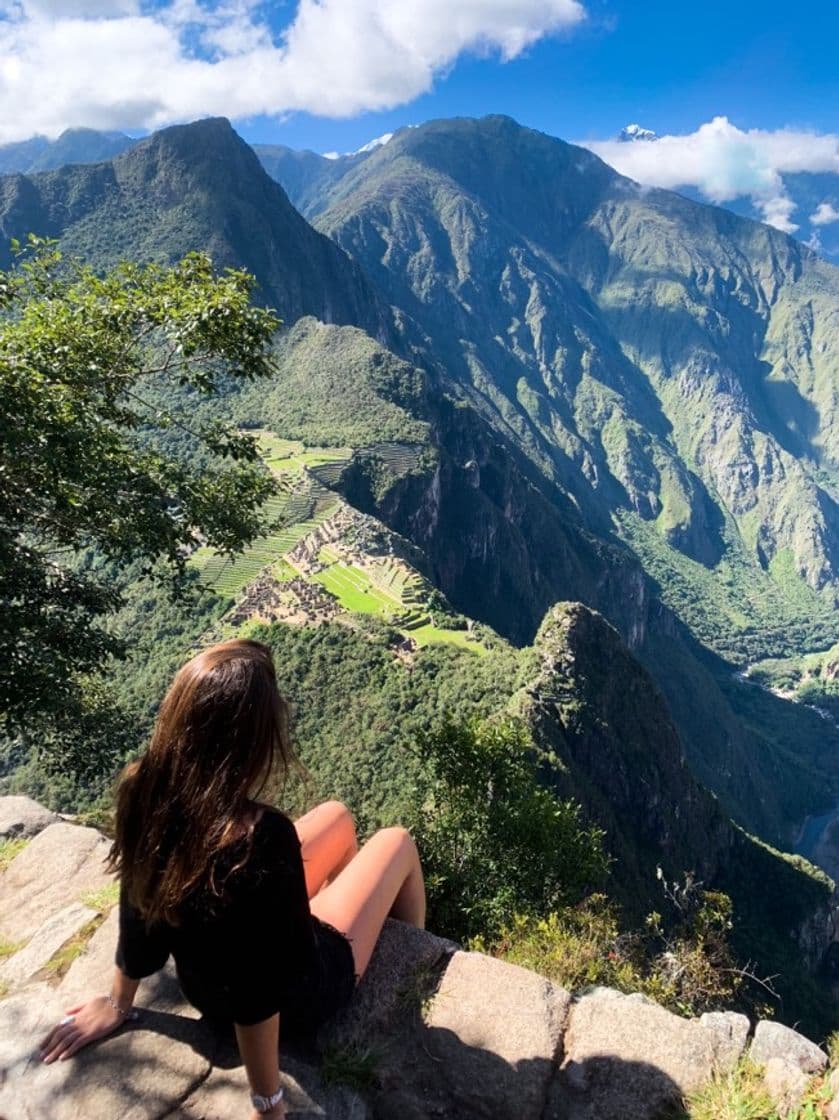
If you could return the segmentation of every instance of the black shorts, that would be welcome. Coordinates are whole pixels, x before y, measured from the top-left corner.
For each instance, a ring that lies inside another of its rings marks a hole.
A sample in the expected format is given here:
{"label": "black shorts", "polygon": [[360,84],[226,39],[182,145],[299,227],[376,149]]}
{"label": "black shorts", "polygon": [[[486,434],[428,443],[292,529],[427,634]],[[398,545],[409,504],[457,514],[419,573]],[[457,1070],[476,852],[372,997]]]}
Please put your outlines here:
{"label": "black shorts", "polygon": [[284,1036],[311,1038],[324,1023],[348,1004],[353,994],[357,980],[353,955],[349,939],[333,926],[313,916],[312,920],[318,949],[319,974],[301,995],[301,999],[283,1010],[281,1018],[281,1031]]}
{"label": "black shorts", "polygon": [[[281,1014],[281,1037],[310,1042],[321,1026],[348,1003],[355,989],[356,979],[353,952],[349,941],[343,933],[312,915],[311,919],[317,950],[314,967],[294,983],[284,996],[277,995],[277,1008]],[[200,1010],[209,1024],[218,1029],[232,1028],[233,1020],[228,1010],[229,1004],[224,992],[184,975],[179,968],[178,976],[182,990],[187,1000]]]}

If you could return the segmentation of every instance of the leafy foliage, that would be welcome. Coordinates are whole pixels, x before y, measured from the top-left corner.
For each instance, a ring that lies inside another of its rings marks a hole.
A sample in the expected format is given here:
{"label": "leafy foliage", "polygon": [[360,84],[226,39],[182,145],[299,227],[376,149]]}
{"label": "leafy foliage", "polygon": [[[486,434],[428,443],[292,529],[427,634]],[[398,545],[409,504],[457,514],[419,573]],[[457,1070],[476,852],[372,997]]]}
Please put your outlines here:
{"label": "leafy foliage", "polygon": [[743,980],[727,941],[730,928],[731,901],[725,894],[695,890],[689,908],[674,925],[665,930],[659,913],[650,914],[643,928],[628,931],[623,927],[618,907],[605,894],[594,894],[576,906],[562,908],[543,916],[519,914],[505,924],[496,940],[487,944],[482,938],[477,946],[553,979],[572,992],[596,985],[605,985],[627,993],[640,991],[678,1013],[688,1015],[731,1006]]}
{"label": "leafy foliage", "polygon": [[[116,608],[118,596],[106,563],[164,562],[160,570],[176,582],[184,577],[186,551],[202,540],[223,551],[234,551],[254,536],[261,524],[260,506],[273,487],[252,440],[215,419],[190,432],[209,453],[199,468],[164,437],[190,427],[188,419],[159,409],[145,390],[155,378],[210,396],[222,375],[248,381],[270,373],[268,347],[278,322],[272,312],[251,306],[251,279],[241,270],[214,275],[209,257],[192,253],[171,269],[123,263],[103,277],[78,261],[64,259],[53,244],[33,237],[16,270],[0,274],[0,389],[5,403],[0,428],[0,706],[12,720],[61,709],[79,697],[78,675],[95,669],[121,644],[100,625],[102,615]],[[78,562],[79,550],[94,548],[93,560]]]}
{"label": "leafy foliage", "polygon": [[563,902],[574,901],[605,878],[608,863],[601,846],[602,831],[582,821],[579,809],[572,801],[559,801],[540,783],[536,752],[523,724],[507,717],[490,722],[447,723],[424,737],[419,746],[421,761],[414,798],[415,814],[411,823],[424,863],[429,899],[430,924],[442,933],[461,939],[493,935],[516,910],[544,914]]}

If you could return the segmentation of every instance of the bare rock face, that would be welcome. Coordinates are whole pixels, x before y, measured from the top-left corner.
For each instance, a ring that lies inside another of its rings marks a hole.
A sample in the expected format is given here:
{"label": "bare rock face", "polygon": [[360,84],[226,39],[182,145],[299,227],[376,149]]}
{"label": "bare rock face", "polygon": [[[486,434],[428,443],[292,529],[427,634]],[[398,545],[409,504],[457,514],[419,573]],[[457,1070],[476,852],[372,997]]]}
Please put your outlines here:
{"label": "bare rock face", "polygon": [[765,1065],[763,1079],[765,1088],[781,1115],[785,1116],[798,1108],[807,1090],[810,1080],[807,1074],[794,1062],[776,1057],[768,1059]]}
{"label": "bare rock face", "polygon": [[36,836],[14,860],[0,879],[0,935],[13,942],[31,937],[47,917],[73,902],[80,901],[85,894],[99,890],[111,880],[104,869],[104,861],[110,846],[106,838],[96,830],[58,821],[50,825]]}
{"label": "bare rock face", "polygon": [[49,825],[59,820],[57,815],[28,797],[13,795],[0,798],[0,839],[27,838],[34,836]]}
{"label": "bare rock face", "polygon": [[[691,1021],[670,1013],[647,998],[600,988],[576,998],[538,974],[480,954],[463,952],[451,942],[395,921],[388,921],[351,1005],[322,1030],[315,1051],[281,1046],[281,1075],[290,1113],[298,1120],[463,1120],[659,1120],[717,1071],[731,1068],[744,1052],[750,1024],[742,1015],[716,1012]],[[101,863],[109,843],[94,830],[61,822],[47,825],[0,874],[0,934],[16,947],[0,964],[0,1119],[14,1120],[229,1120],[248,1115],[248,1086],[231,1031],[209,1026],[182,996],[172,961],[139,986],[136,1017],[68,1061],[43,1065],[38,1052],[40,1041],[70,1007],[111,989],[118,929],[115,893]],[[759,1023],[749,1054],[765,1066],[766,1085],[783,1107],[800,1099],[811,1073],[823,1070],[827,1057],[807,1039],[776,1023]]]}
{"label": "bare rock face", "polygon": [[80,902],[73,902],[48,918],[27,942],[21,944],[19,950],[0,964],[0,981],[8,988],[16,987],[37,975],[70,939],[77,935],[98,916],[96,911]]}
{"label": "bare rock face", "polygon": [[757,1064],[767,1064],[771,1058],[780,1058],[795,1065],[807,1074],[821,1073],[828,1064],[827,1055],[815,1044],[790,1028],[773,1021],[762,1021],[757,1025],[749,1053],[750,1058]]}
{"label": "bare rock face", "polygon": [[651,1120],[677,1105],[683,1096],[709,1079],[712,1069],[732,1066],[739,1057],[739,1050],[714,1029],[670,1013],[654,1003],[601,988],[590,995],[583,996],[572,1008],[559,1075],[555,1080],[546,1116],[554,1120],[602,1120],[609,1116],[625,1120]]}
{"label": "bare rock face", "polygon": [[[453,1114],[480,1117],[541,1116],[560,1052],[571,1000],[570,994],[533,972],[475,953],[457,952],[451,959],[425,1018],[427,1044],[432,1058],[436,1060]],[[474,1013],[485,1005],[486,1014]]]}
{"label": "bare rock face", "polygon": [[724,1059],[727,1064],[736,1062],[744,1052],[750,1029],[750,1021],[745,1015],[733,1012],[709,1012],[701,1015],[699,1019],[700,1025],[713,1031],[719,1036],[718,1052]]}
{"label": "bare rock face", "polygon": [[121,1028],[115,1035],[90,1046],[70,1060],[45,1065],[38,1059],[38,1043],[63,1015],[66,1007],[56,991],[43,984],[0,1001],[0,1114],[7,1120],[104,1120],[119,1116],[123,1120],[156,1120],[206,1078],[211,1068],[208,1047],[212,1041],[196,1022],[159,1013]]}

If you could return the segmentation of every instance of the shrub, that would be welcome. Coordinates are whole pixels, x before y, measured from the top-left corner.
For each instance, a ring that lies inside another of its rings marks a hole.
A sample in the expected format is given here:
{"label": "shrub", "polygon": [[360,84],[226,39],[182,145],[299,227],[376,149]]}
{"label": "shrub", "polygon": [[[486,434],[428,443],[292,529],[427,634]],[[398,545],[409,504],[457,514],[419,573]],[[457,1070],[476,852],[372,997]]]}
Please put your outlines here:
{"label": "shrub", "polygon": [[443,934],[464,940],[478,935],[492,939],[517,911],[543,915],[563,904],[574,903],[604,879],[608,862],[602,847],[602,830],[583,822],[578,805],[560,801],[539,782],[538,766],[550,763],[538,755],[522,722],[505,717],[492,722],[448,723],[421,739],[411,825],[423,858],[429,897],[429,924]]}

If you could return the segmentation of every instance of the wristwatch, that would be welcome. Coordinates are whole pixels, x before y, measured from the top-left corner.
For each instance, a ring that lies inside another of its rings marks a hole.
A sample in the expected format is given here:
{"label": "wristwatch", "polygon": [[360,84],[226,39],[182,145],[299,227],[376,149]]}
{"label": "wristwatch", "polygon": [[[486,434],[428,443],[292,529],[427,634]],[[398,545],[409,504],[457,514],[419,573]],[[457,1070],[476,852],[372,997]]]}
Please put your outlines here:
{"label": "wristwatch", "polygon": [[254,1109],[259,1113],[266,1113],[275,1107],[275,1106],[283,1098],[284,1092],[282,1085],[273,1095],[267,1097],[256,1094],[251,1094],[251,1099]]}

